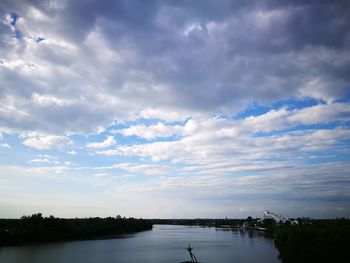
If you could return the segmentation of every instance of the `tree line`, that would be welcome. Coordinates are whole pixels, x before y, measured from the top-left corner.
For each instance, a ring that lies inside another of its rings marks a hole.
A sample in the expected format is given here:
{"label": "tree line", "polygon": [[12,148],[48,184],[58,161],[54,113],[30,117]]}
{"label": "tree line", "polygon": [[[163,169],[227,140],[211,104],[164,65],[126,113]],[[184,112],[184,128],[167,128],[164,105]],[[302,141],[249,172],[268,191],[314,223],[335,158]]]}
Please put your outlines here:
{"label": "tree line", "polygon": [[57,218],[53,216],[43,217],[41,213],[37,213],[30,216],[24,216],[20,219],[0,219],[0,246],[9,245],[17,245],[21,244],[34,243],[58,241],[83,239],[87,239],[99,237],[105,237],[136,232],[146,230],[152,229],[152,224],[149,220],[130,218],[120,217],[122,216],[102,218],[98,217],[88,218],[75,218],[71,219]]}
{"label": "tree line", "polygon": [[286,224],[276,226],[274,230],[275,244],[279,251],[279,256],[282,260],[283,263],[310,263],[315,262],[319,263],[326,262],[342,263],[349,262],[349,256],[348,252],[350,241],[350,219],[333,219],[331,220],[310,220],[297,226],[293,226]]}

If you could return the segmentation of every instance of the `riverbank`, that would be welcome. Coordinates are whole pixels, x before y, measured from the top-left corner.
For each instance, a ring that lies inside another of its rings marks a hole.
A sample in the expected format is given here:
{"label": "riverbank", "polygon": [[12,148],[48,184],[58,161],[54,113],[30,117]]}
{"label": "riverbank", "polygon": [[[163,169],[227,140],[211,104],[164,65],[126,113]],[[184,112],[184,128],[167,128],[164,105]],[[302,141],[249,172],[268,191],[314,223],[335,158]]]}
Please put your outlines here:
{"label": "riverbank", "polygon": [[177,219],[157,220],[158,224],[167,224],[222,228],[227,229],[251,230],[256,231],[263,231],[265,235],[274,239],[275,245],[279,252],[279,257],[283,263],[310,263],[314,262],[321,263],[343,263],[348,262],[347,247],[350,242],[350,219],[322,219],[324,220],[305,218],[297,218],[298,224],[293,224],[288,220],[283,223],[277,223],[272,219],[262,220],[251,218],[245,219]]}
{"label": "riverbank", "polygon": [[334,219],[332,220],[310,220],[308,224],[304,224],[299,226],[293,226],[283,225],[277,226],[274,230],[275,244],[279,251],[283,263],[308,263],[312,262],[323,263],[342,263],[349,262],[348,247],[350,243],[350,219]]}
{"label": "riverbank", "polygon": [[23,245],[21,244],[41,243],[61,241],[93,239],[104,239],[137,232],[152,229],[152,224],[150,221],[142,219],[115,217],[117,218],[108,217],[106,218],[101,218],[97,217],[93,218],[78,218],[70,219],[56,218],[52,216],[48,217],[43,217],[40,213],[27,217],[25,216],[20,219],[0,219],[0,246]]}

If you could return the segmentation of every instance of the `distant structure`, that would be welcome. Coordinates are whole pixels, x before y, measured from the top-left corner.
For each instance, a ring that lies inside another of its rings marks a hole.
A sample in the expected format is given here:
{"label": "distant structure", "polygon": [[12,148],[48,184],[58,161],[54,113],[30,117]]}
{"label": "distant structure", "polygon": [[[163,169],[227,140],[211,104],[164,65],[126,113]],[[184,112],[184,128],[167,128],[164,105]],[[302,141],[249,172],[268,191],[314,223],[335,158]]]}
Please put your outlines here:
{"label": "distant structure", "polygon": [[186,249],[189,253],[191,258],[191,262],[197,262],[197,258],[196,257],[193,253],[192,251],[193,249],[189,243],[188,249],[187,247]]}
{"label": "distant structure", "polygon": [[284,223],[288,220],[285,217],[279,214],[276,214],[271,212],[267,210],[267,211],[264,212],[264,219],[272,219],[277,223]]}

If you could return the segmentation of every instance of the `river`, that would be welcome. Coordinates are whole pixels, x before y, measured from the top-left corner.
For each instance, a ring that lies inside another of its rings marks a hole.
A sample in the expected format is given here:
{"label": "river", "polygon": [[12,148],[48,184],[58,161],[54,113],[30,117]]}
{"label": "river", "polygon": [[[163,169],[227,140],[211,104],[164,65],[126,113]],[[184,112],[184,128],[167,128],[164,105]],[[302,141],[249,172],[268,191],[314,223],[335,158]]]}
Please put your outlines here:
{"label": "river", "polygon": [[46,244],[18,246],[19,247],[4,247],[0,248],[0,263],[140,263],[179,263],[190,259],[189,255],[186,248],[190,242],[192,247],[194,247],[193,252],[201,263],[251,263],[255,262],[264,263],[274,263],[280,262],[278,259],[278,251],[274,245],[273,239],[264,237],[264,233],[252,230],[226,229],[202,227],[181,226],[169,225],[155,225],[152,230],[142,232],[113,239],[61,242]]}

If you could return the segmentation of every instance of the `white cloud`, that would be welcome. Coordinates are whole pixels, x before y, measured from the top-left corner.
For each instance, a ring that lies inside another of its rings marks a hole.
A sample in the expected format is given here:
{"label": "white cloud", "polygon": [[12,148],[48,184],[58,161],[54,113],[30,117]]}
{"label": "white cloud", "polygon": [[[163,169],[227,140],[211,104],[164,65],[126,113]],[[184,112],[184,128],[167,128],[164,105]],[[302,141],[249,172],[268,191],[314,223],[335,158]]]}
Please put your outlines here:
{"label": "white cloud", "polygon": [[151,125],[149,126],[141,125],[131,126],[128,128],[123,129],[114,131],[117,133],[123,134],[125,136],[133,136],[133,135],[144,138],[148,140],[154,139],[157,138],[168,137],[179,134],[181,133],[183,129],[181,126],[175,125],[176,126],[164,125],[163,123],[159,122],[155,125]]}
{"label": "white cloud", "polygon": [[185,36],[189,36],[192,33],[197,31],[201,31],[203,30],[202,26],[198,23],[191,23],[187,25],[186,26],[183,32],[183,33]]}
{"label": "white cloud", "polygon": [[304,125],[310,124],[327,123],[335,121],[350,121],[350,105],[343,103],[334,103],[332,104],[326,104],[318,105],[311,107],[305,108],[298,111],[293,111],[288,118],[288,120],[291,124],[295,123],[306,124]]}
{"label": "white cloud", "polygon": [[123,152],[117,149],[113,150],[107,150],[99,151],[95,152],[98,154],[102,154],[108,156],[119,155],[123,154],[121,153]]}
{"label": "white cloud", "polygon": [[282,128],[286,127],[287,122],[287,118],[286,118],[289,114],[289,112],[285,109],[282,109],[278,110],[272,110],[262,115],[249,117],[245,119],[242,123],[243,125],[247,127],[247,129],[251,129],[253,132],[258,131],[265,131],[278,130]]}
{"label": "white cloud", "polygon": [[59,148],[63,147],[67,145],[72,142],[65,136],[58,136],[51,135],[47,136],[33,137],[28,138],[23,141],[23,144],[29,147],[35,148],[39,150],[45,150],[53,148]]}
{"label": "white cloud", "polygon": [[93,175],[96,177],[104,177],[110,175],[107,173],[98,173]]}
{"label": "white cloud", "polygon": [[284,108],[277,110],[272,110],[264,114],[257,116],[252,116],[247,118],[242,121],[242,124],[244,128],[253,132],[264,131],[275,131],[287,128],[292,128],[299,124],[306,125],[328,123],[336,121],[350,121],[350,105],[343,103],[334,103],[332,104],[322,104],[309,107],[301,109],[292,110],[288,110]]}
{"label": "white cloud", "polygon": [[157,164],[147,164],[127,163],[119,163],[114,165],[105,167],[97,167],[94,169],[99,170],[110,170],[117,169],[125,171],[132,174],[136,174],[155,175],[164,175],[168,174],[168,175],[174,170],[169,166],[168,166]]}
{"label": "white cloud", "polygon": [[33,93],[32,95],[32,99],[35,104],[42,106],[49,106],[51,107],[55,105],[60,106],[72,105],[73,104],[77,101],[69,99],[62,99],[54,96],[40,95],[36,93]]}
{"label": "white cloud", "polygon": [[[196,131],[185,136],[171,141],[153,142],[128,146],[121,145],[114,149],[103,151],[99,151],[96,153],[110,156],[114,155],[125,156],[137,156],[141,158],[148,158],[155,162],[166,160],[176,163],[185,163],[193,165],[192,172],[197,172],[206,171],[207,167],[213,167],[213,164],[217,165],[215,169],[207,169],[214,173],[218,172],[227,174],[234,172],[267,170],[282,166],[290,165],[290,162],[298,162],[301,156],[306,156],[315,152],[336,150],[337,145],[340,141],[350,138],[350,132],[347,128],[342,128],[322,130],[305,130],[279,134],[275,135],[255,137],[253,133],[238,121],[234,121],[222,119],[212,119],[196,123]],[[278,117],[288,115],[287,111],[283,109],[282,114],[277,114]],[[279,165],[270,159],[278,158]],[[256,131],[261,130],[261,126],[255,126]],[[278,124],[275,120],[271,122]]]}
{"label": "white cloud", "polygon": [[27,163],[30,164],[59,164],[60,162],[53,157],[46,155],[41,155],[43,156],[39,156],[39,158],[33,159],[28,161]]}
{"label": "white cloud", "polygon": [[40,174],[45,174],[45,175],[53,173],[56,174],[61,174],[66,171],[69,171],[70,168],[67,166],[38,166],[40,167],[35,167],[27,168],[26,171],[27,173]]}
{"label": "white cloud", "polygon": [[11,149],[9,148],[11,148],[9,144],[5,143],[0,143],[0,147],[3,148]]}
{"label": "white cloud", "polygon": [[90,143],[85,146],[88,148],[106,148],[114,145],[118,143],[117,142],[114,138],[113,136],[107,136],[107,137],[104,141],[100,142],[96,142]]}
{"label": "white cloud", "polygon": [[178,125],[166,125],[161,122],[156,123],[158,124],[146,126],[144,124],[131,126],[127,128],[113,131],[115,133],[123,134],[125,136],[136,136],[150,140],[158,138],[162,138],[174,136],[178,135],[181,136],[185,136],[195,133],[198,128],[198,122],[192,119],[189,119],[184,126]]}
{"label": "white cloud", "polygon": [[11,146],[7,143],[2,142],[3,138],[3,134],[1,132],[1,128],[0,131],[0,148],[12,149],[11,148]]}
{"label": "white cloud", "polygon": [[141,118],[150,119],[158,119],[170,121],[176,121],[183,120],[186,118],[186,114],[181,113],[173,111],[166,110],[157,108],[147,108],[140,111],[139,115]]}
{"label": "white cloud", "polygon": [[32,19],[44,22],[48,22],[50,19],[47,15],[42,12],[34,7],[32,7],[32,6],[28,8],[28,14]]}

